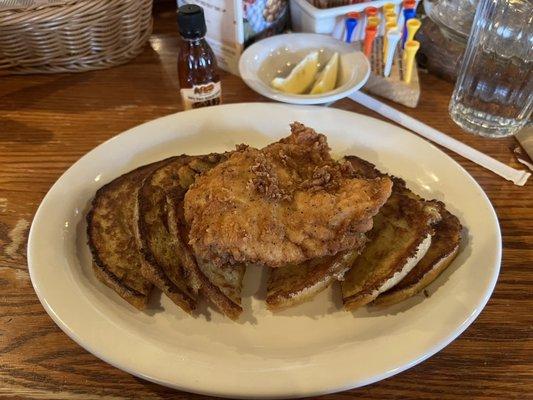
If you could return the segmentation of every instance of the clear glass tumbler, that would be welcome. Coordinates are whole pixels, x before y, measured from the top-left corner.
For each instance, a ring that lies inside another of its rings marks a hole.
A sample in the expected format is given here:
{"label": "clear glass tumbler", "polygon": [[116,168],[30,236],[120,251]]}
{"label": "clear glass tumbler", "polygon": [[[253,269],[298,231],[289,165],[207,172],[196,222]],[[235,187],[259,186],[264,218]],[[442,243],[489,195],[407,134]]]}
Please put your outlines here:
{"label": "clear glass tumbler", "polygon": [[533,0],[481,0],[478,5],[463,61],[449,107],[450,114],[453,120],[466,131],[488,137],[501,137],[513,135],[527,123],[533,109]]}

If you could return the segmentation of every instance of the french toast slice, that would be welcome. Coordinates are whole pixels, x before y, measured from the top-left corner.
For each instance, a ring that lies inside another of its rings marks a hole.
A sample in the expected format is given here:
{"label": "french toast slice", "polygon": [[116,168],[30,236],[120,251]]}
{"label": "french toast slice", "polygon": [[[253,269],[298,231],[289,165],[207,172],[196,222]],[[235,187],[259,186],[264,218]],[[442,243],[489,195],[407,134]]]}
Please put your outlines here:
{"label": "french toast slice", "polygon": [[205,297],[221,312],[232,320],[236,320],[242,312],[241,299],[242,283],[245,271],[245,266],[241,264],[215,266],[214,264],[197,260],[188,243],[188,228],[185,222],[183,204],[186,191],[182,188],[177,188],[167,192],[167,198],[168,226],[177,250],[178,257],[189,272],[193,280],[199,283],[201,294]]}
{"label": "french toast slice", "polygon": [[[406,186],[404,181],[398,178],[392,177],[393,183],[392,195],[374,218],[374,226],[371,231],[367,233],[368,243],[353,264],[352,268],[346,273],[344,279],[341,283],[344,307],[350,311],[371,302],[380,294],[388,290],[403,279],[425,255],[431,244],[431,239],[434,233],[433,225],[441,219],[437,202],[426,201],[409,190]],[[379,171],[370,163],[353,156],[344,158],[351,163],[356,173],[366,178],[372,178],[386,175]]]}
{"label": "french toast slice", "polygon": [[444,204],[439,202],[439,209],[442,219],[434,226],[435,234],[432,239],[432,243],[426,254],[410,272],[396,285],[390,289],[382,293],[373,301],[372,305],[385,306],[395,304],[408,298],[420,292],[437,278],[450,264],[457,255],[460,245],[462,237],[461,233],[462,227],[457,217],[447,211]]}
{"label": "french toast slice", "polygon": [[226,157],[222,154],[212,154],[200,156],[190,156],[184,155],[175,157],[167,163],[151,172],[144,181],[138,193],[138,216],[136,238],[140,249],[144,257],[141,270],[143,276],[161,290],[176,304],[185,311],[190,313],[196,306],[196,297],[200,284],[177,256],[178,250],[176,245],[168,228],[168,220],[166,192],[175,188],[187,189],[194,181],[197,176],[213,167]]}
{"label": "french toast slice", "polygon": [[121,297],[140,310],[145,308],[152,284],[142,276],[141,269],[143,258],[135,240],[135,236],[137,213],[137,194],[144,178],[154,170],[168,162],[168,159],[140,167],[119,177],[100,188],[96,193],[92,201],[91,207],[86,217],[88,242],[93,258],[93,268],[98,279],[111,288]]}
{"label": "french toast slice", "polygon": [[319,293],[327,288],[336,280],[342,280],[345,273],[352,265],[366,241],[365,235],[361,233],[359,245],[352,250],[345,251],[333,256],[328,256],[308,261],[298,265],[289,265],[284,267],[271,269],[268,280],[266,301],[268,309],[272,311],[278,311],[310,301]]}

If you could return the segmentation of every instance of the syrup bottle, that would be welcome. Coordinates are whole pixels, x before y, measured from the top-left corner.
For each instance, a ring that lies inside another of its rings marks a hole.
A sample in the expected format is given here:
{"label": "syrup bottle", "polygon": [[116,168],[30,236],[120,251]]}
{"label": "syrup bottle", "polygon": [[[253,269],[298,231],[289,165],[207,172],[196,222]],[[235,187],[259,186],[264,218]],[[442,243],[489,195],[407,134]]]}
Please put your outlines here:
{"label": "syrup bottle", "polygon": [[177,64],[182,103],[185,109],[190,109],[219,104],[221,100],[221,85],[214,53],[205,39],[206,26],[203,9],[199,5],[189,4],[179,7],[177,15],[178,25],[181,38]]}

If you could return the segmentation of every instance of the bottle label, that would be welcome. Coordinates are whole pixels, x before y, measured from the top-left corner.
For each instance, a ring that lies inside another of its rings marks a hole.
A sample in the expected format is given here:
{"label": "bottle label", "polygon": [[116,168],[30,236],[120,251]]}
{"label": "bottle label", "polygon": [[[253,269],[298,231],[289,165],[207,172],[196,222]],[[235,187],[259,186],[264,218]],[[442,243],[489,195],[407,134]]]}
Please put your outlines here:
{"label": "bottle label", "polygon": [[200,85],[195,85],[191,88],[184,88],[180,90],[181,98],[182,96],[183,105],[186,110],[191,109],[220,104],[221,100],[221,82],[211,83]]}

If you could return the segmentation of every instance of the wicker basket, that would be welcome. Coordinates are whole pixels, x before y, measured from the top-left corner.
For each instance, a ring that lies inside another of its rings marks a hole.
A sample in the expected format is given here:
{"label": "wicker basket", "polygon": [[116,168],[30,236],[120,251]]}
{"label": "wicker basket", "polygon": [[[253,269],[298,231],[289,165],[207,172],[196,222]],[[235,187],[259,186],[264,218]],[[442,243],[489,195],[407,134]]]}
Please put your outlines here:
{"label": "wicker basket", "polygon": [[152,26],[152,0],[8,0],[0,3],[0,74],[56,73],[61,72],[78,72],[104,68],[125,63],[140,53],[151,32]]}

